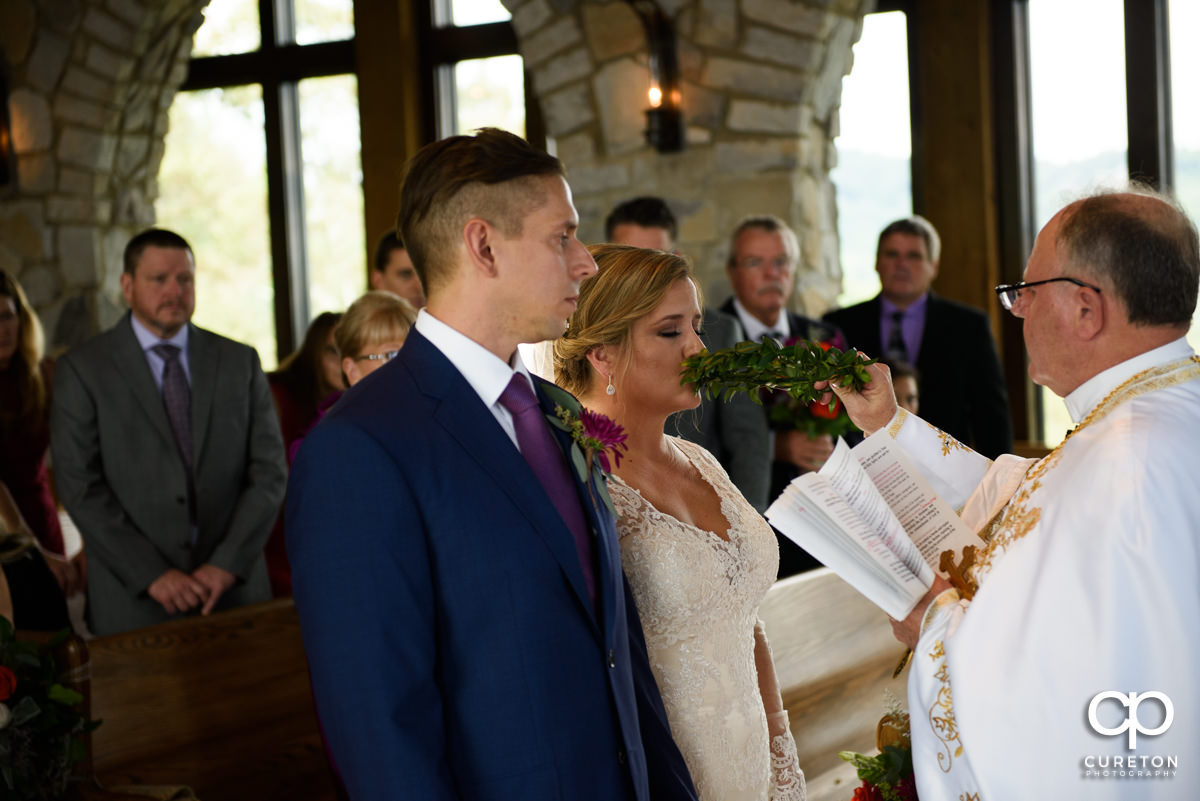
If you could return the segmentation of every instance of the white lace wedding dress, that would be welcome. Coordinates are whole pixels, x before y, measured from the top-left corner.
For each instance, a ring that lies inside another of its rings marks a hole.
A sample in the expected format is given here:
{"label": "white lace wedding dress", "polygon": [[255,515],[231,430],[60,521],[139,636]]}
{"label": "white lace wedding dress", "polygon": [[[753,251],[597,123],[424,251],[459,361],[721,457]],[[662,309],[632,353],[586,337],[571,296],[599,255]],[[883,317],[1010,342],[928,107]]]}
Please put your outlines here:
{"label": "white lace wedding dress", "polygon": [[727,540],[662,513],[615,475],[608,485],[617,513],[622,560],[642,622],[653,672],[659,685],[673,735],[688,766],[701,801],[798,801],[804,798],[804,777],[797,764],[795,745],[784,721],[779,735],[770,737],[755,661],[756,637],[764,637],[757,609],[777,574],[778,548],[773,531],[734,486],[719,463],[702,447],[672,436],[671,440],[717,493],[728,525]]}

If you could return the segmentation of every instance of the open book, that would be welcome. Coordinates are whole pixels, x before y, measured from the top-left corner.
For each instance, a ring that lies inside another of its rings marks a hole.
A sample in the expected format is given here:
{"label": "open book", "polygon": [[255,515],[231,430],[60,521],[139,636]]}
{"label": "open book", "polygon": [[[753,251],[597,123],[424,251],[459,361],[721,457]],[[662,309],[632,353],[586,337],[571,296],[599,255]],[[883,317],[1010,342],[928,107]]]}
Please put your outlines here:
{"label": "open book", "polygon": [[833,455],[819,471],[797,476],[767,510],[766,517],[774,527],[830,568],[893,618],[904,619],[932,584],[943,551],[952,550],[957,561],[966,545],[980,545],[980,540],[934,491],[884,429],[880,430],[852,449],[839,439]]}

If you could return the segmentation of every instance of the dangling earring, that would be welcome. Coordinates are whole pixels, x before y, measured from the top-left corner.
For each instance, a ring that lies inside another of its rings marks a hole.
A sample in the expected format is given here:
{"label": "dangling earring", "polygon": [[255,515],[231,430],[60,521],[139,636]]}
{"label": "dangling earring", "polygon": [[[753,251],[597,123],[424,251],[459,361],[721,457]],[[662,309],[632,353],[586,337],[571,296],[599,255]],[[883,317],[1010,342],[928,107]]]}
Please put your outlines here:
{"label": "dangling earring", "polygon": [[606,389],[606,394],[610,396],[615,395],[616,389],[613,383],[611,373],[608,377],[608,383]]}

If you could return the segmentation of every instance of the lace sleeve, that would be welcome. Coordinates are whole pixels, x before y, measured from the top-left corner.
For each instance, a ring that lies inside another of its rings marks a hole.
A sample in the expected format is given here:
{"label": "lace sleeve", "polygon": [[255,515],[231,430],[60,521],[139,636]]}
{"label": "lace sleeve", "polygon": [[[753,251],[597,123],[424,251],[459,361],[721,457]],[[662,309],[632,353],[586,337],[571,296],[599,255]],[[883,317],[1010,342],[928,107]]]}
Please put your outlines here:
{"label": "lace sleeve", "polygon": [[798,757],[794,740],[788,726],[788,717],[785,709],[770,716],[769,726],[772,731],[782,728],[783,733],[772,736],[770,746],[771,768],[770,801],[805,801],[806,797],[805,777],[798,764]]}
{"label": "lace sleeve", "polygon": [[757,619],[754,631],[756,643],[756,665],[758,670],[760,691],[767,717],[770,746],[771,776],[769,801],[804,801],[806,794],[804,775],[798,764],[798,757],[794,740],[790,731],[788,713],[783,707],[770,649],[762,621]]}

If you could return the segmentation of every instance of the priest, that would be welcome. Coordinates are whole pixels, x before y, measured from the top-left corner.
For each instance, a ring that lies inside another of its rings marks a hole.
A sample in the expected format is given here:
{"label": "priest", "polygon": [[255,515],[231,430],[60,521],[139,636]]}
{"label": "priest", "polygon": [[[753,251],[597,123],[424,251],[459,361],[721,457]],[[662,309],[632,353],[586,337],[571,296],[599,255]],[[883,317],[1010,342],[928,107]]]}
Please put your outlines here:
{"label": "priest", "polygon": [[1196,226],[1172,200],[1138,188],[1099,194],[1065,206],[1040,232],[1021,283],[996,288],[1001,304],[1022,320],[1031,378],[1063,397],[1076,425],[1065,441],[1040,461],[1005,455],[990,461],[897,406],[885,366],[871,365],[872,381],[860,392],[833,387],[861,429],[887,429],[941,494],[979,534],[978,559],[968,573],[978,586],[971,600],[940,579],[906,620],[893,622],[898,637],[914,649],[908,689],[915,771],[921,801],[964,799],[1100,798],[1195,799],[1200,781],[1200,371],[1200,361],[1184,338],[1195,310],[1200,260]]}

